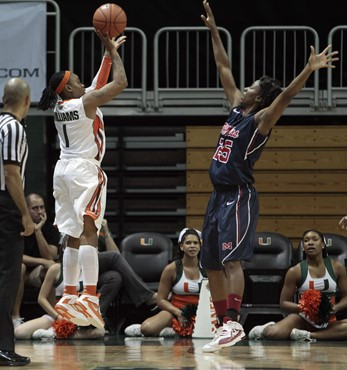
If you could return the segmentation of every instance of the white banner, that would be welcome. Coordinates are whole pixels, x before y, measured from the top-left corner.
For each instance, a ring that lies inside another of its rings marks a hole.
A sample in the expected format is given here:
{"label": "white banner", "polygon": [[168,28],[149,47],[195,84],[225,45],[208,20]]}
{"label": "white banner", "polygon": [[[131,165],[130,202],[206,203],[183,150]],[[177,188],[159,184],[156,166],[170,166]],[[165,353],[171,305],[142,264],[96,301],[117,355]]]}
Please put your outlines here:
{"label": "white banner", "polygon": [[19,77],[23,79],[30,85],[31,91],[31,98],[33,102],[39,101],[43,90],[46,86],[46,8],[46,3],[25,3],[0,3],[0,97],[2,96],[4,85],[11,77]]}

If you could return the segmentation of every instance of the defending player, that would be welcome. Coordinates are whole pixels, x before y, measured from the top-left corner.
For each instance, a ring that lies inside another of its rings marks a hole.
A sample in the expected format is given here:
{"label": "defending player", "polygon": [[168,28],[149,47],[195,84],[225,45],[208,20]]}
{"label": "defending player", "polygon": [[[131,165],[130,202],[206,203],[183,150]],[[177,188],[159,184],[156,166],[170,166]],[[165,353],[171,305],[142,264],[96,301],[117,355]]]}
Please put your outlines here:
{"label": "defending player", "polygon": [[254,163],[258,160],[271,131],[291,100],[301,89],[312,72],[321,68],[334,67],[328,63],[339,59],[335,57],[338,52],[329,52],[330,46],[317,55],[313,47],[307,64],[300,74],[283,91],[275,80],[265,76],[256,81],[242,93],[236,86],[227,55],[221,40],[209,3],[203,0],[206,16],[201,16],[206,26],[210,29],[215,60],[223,87],[231,107],[231,112],[221,131],[216,149],[210,168],[210,177],[214,187],[206,212],[203,229],[203,241],[201,253],[201,266],[207,270],[212,298],[221,325],[212,341],[203,347],[203,352],[214,352],[224,347],[233,345],[245,336],[243,328],[238,321],[244,288],[244,279],[241,261],[249,259],[253,254],[252,243],[256,229],[259,208],[257,192],[253,186],[254,180],[252,175]]}
{"label": "defending player", "polygon": [[[102,329],[104,325],[99,308],[99,300],[96,294],[96,289],[98,277],[98,259],[97,255],[98,235],[105,211],[107,178],[100,166],[105,152],[105,140],[103,116],[98,107],[108,102],[127,87],[127,79],[123,64],[117,50],[126,40],[125,36],[114,40],[97,32],[106,49],[104,57],[100,68],[90,87],[86,90],[77,75],[69,71],[56,72],[51,78],[48,86],[43,92],[39,105],[42,110],[53,109],[55,125],[59,136],[61,153],[54,172],[54,191],[56,216],[55,223],[58,227],[60,232],[69,235],[68,246],[64,252],[63,267],[64,283],[65,287],[64,294],[55,307],[58,314],[78,325],[86,326],[91,324]],[[79,260],[83,271],[85,291],[78,299],[76,288],[79,275]],[[113,69],[111,82],[107,83],[111,65]]]}

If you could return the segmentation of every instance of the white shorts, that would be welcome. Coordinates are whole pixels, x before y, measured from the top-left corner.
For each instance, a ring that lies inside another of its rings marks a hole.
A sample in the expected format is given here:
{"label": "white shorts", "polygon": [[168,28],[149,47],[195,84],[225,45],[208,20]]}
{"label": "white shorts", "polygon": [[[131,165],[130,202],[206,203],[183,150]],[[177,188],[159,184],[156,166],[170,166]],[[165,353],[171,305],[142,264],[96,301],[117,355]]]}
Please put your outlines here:
{"label": "white shorts", "polygon": [[83,217],[87,215],[93,218],[99,232],[105,211],[106,201],[106,195],[107,177],[103,170],[96,164],[84,159],[72,159],[70,160],[58,160],[54,172],[53,185],[55,201],[55,223],[61,233],[64,233],[75,238],[79,238],[83,231],[84,223]]}

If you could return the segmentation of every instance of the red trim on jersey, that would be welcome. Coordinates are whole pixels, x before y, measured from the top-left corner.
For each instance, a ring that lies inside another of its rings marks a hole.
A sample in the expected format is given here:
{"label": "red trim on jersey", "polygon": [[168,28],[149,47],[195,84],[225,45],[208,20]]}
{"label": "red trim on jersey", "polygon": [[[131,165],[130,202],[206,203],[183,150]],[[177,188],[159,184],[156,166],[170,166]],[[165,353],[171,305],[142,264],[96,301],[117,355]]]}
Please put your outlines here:
{"label": "red trim on jersey", "polygon": [[99,167],[98,179],[99,183],[93,194],[93,195],[85,210],[85,214],[93,218],[94,220],[98,218],[100,214],[101,206],[101,196],[103,187],[105,186],[106,180],[102,170]]}
{"label": "red trim on jersey", "polygon": [[94,139],[98,149],[98,152],[94,158],[94,159],[99,160],[100,160],[102,153],[104,149],[104,138],[101,132],[102,131],[104,131],[104,124],[100,117],[96,116],[93,122],[93,129]]}
{"label": "red trim on jersey", "polygon": [[254,147],[255,149],[256,140],[259,135],[259,134],[260,133],[256,132],[252,139],[252,140],[249,145],[247,149],[247,154],[248,154],[253,151]]}
{"label": "red trim on jersey", "polygon": [[238,228],[237,237],[238,235],[237,242],[236,240],[238,246],[239,245],[240,239],[241,230],[241,226],[240,207],[240,201],[242,197],[242,191],[240,187],[239,188],[239,195],[237,203],[237,212]]}
{"label": "red trim on jersey", "polygon": [[108,80],[109,74],[112,66],[112,62],[110,57],[108,56],[104,56],[101,66],[100,71],[97,78],[96,85],[95,89],[99,89],[106,85]]}
{"label": "red trim on jersey", "polygon": [[314,281],[310,280],[309,283],[309,289],[314,289]]}

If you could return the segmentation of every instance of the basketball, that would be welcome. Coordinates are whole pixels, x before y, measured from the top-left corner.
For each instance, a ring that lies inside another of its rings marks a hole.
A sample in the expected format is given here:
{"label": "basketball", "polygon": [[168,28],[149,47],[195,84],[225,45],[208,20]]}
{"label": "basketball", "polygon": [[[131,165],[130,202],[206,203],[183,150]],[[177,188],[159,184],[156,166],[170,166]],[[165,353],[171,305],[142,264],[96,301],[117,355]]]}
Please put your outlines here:
{"label": "basketball", "polygon": [[93,25],[95,29],[100,31],[102,34],[106,35],[107,32],[111,38],[115,37],[121,34],[124,30],[126,26],[127,22],[127,17],[123,9],[119,6],[111,3],[106,3],[108,4],[101,5],[95,12],[93,16]]}

